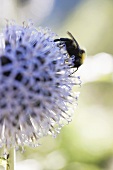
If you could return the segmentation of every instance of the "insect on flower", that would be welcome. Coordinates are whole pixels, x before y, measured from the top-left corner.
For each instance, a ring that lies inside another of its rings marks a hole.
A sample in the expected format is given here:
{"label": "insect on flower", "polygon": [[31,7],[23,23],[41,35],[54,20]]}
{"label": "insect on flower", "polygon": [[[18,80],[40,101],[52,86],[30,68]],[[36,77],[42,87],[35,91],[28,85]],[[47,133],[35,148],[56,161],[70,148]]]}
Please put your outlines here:
{"label": "insect on flower", "polygon": [[64,44],[66,47],[66,49],[71,59],[72,58],[73,60],[72,65],[69,67],[74,68],[76,68],[76,70],[70,74],[70,75],[77,71],[79,67],[83,64],[86,54],[85,50],[80,48],[79,44],[78,43],[71,33],[69,32],[66,33],[71,37],[71,39],[69,38],[65,38],[55,39],[54,42],[59,42],[57,41],[61,42],[58,44],[59,47]]}
{"label": "insect on flower", "polygon": [[[73,94],[72,89],[74,85],[80,85],[81,82],[77,75],[73,80],[70,75],[71,73],[71,67],[78,68],[81,63],[78,54],[81,55],[84,53],[79,47],[78,43],[76,41],[69,39],[62,39],[58,40],[66,43],[67,49],[62,50],[54,41],[55,41],[56,34],[52,32],[47,28],[35,28],[32,23],[26,25],[20,26],[14,23],[8,23],[4,29],[2,34],[2,38],[0,35],[0,91],[0,132],[1,130],[0,139],[0,147],[6,146],[10,148],[13,146],[17,148],[20,146],[24,146],[26,145],[34,147],[39,145],[38,140],[42,137],[50,134],[51,135],[56,136],[61,128],[64,121],[69,122],[71,115],[68,111],[69,110],[69,106],[73,106],[73,102],[77,101],[78,97],[78,93]],[[69,56],[67,54],[67,50],[70,56],[74,55],[78,57],[73,61],[65,62],[69,60]]]}

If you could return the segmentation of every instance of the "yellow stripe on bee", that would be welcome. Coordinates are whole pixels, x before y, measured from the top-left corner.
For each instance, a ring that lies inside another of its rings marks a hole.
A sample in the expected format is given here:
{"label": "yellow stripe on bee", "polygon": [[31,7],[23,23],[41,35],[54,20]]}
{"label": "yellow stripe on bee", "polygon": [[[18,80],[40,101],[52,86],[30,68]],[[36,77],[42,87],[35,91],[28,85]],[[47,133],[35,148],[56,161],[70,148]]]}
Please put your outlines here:
{"label": "yellow stripe on bee", "polygon": [[86,53],[83,53],[81,59],[81,63],[83,64],[86,57]]}

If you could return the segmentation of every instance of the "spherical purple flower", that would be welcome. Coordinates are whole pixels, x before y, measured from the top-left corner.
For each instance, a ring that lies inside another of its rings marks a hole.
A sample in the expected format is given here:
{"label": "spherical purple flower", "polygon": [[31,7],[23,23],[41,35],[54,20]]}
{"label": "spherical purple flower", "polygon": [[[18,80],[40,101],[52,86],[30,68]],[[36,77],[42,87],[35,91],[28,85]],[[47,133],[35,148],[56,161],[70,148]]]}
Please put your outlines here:
{"label": "spherical purple flower", "polygon": [[8,147],[14,146],[17,147],[22,145],[37,146],[38,144],[38,139],[46,135],[51,134],[54,136],[58,133],[61,128],[63,124],[63,120],[70,121],[70,113],[67,111],[71,104],[76,105],[72,101],[78,99],[78,93],[73,95],[72,90],[73,85],[80,84],[79,78],[70,76],[71,72],[70,64],[72,62],[67,53],[64,46],[60,49],[54,41],[56,36],[50,29],[44,28],[34,28],[32,24],[20,26],[13,23],[13,24],[9,23],[5,28],[3,32],[0,36],[0,133],[0,147],[5,145]]}

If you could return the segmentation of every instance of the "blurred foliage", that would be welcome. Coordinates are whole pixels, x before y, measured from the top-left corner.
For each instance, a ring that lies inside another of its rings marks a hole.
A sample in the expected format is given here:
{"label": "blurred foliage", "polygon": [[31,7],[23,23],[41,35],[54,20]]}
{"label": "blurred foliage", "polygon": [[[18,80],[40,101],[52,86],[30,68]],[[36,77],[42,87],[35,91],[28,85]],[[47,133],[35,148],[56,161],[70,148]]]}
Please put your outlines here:
{"label": "blurred foliage", "polygon": [[[89,56],[90,55],[95,54],[103,51],[108,53],[113,54],[113,50],[112,46],[113,42],[113,36],[112,32],[113,28],[113,19],[112,21],[113,13],[113,1],[111,0],[94,0],[96,1],[90,0],[85,0],[83,1],[70,1],[64,2],[64,7],[59,5],[61,4],[60,3],[58,4],[57,11],[56,13],[53,12],[53,18],[51,15],[48,20],[49,24],[47,23],[46,22],[46,26],[47,24],[54,28],[54,30],[56,26],[56,31],[59,32],[61,36],[67,36],[66,31],[68,30],[73,33],[77,39],[78,40],[79,40],[82,45],[84,45],[87,50]],[[69,5],[69,9],[66,8],[66,3],[68,7]],[[59,15],[55,15],[57,13],[59,13]],[[57,17],[55,19],[54,15]],[[70,5],[71,6],[71,10],[70,7]],[[63,10],[66,9],[65,11]],[[65,18],[64,16],[65,13]]]}
{"label": "blurred foliage", "polygon": [[64,26],[62,29],[64,30],[64,27],[66,30],[70,29],[73,33],[80,41],[86,48],[88,52],[90,55],[98,53],[103,51],[109,53],[113,54],[113,50],[112,46],[113,42],[113,36],[112,32],[113,28],[113,20],[111,19],[109,19],[113,17],[113,1],[111,0],[94,0],[96,1],[90,0],[86,0],[78,6],[78,8],[75,7],[75,8],[65,21]]}
{"label": "blurred foliage", "polygon": [[[41,145],[37,148],[25,148],[24,155],[17,151],[17,155],[18,165],[22,160],[29,159],[35,159],[39,164],[33,169],[40,170],[113,170],[113,98],[112,100],[113,92],[113,70],[111,65],[111,71],[101,74],[100,75],[101,71],[110,67],[107,61],[103,59],[99,60],[94,57],[94,61],[98,62],[98,68],[100,64],[100,71],[97,67],[96,63],[93,68],[92,63],[88,64],[91,66],[90,68],[86,63],[86,68],[81,66],[80,71],[81,69],[80,76],[84,78],[85,69],[89,69],[88,70],[86,77],[93,77],[92,72],[93,71],[100,76],[93,80],[86,81],[79,90],[81,92],[78,104],[78,107],[72,121],[69,125],[64,127],[59,134],[56,139],[49,137],[44,138],[40,141]],[[30,14],[31,18],[34,20],[36,25],[48,26],[58,33],[62,37],[67,37],[66,32],[67,30],[71,32],[75,37],[87,50],[88,57],[92,59],[89,55],[93,55],[102,52],[113,54],[113,36],[112,32],[113,28],[113,0],[83,0],[75,0],[67,1],[63,0],[57,1],[51,1],[51,7],[49,1],[50,0],[46,1],[46,7],[45,5],[45,1],[28,1],[15,1],[21,4],[24,3],[24,7],[27,2],[32,6],[34,2],[35,2],[34,6],[36,6],[35,13],[31,12],[29,7],[27,13],[22,7],[22,12],[19,16],[19,10],[14,10],[14,17],[18,13],[19,18],[21,15],[21,20],[25,18],[24,14]],[[26,162],[26,167],[27,165],[32,168],[32,164]],[[105,65],[104,69],[101,66],[103,61]],[[38,5],[41,2],[43,4]]]}

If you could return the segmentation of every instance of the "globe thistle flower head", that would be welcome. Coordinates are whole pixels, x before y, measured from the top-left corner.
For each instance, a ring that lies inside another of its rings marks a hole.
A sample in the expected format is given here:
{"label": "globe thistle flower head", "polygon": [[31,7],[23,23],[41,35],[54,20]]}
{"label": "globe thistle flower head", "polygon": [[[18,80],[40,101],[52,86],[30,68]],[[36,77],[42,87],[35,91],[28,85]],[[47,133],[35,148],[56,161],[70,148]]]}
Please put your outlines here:
{"label": "globe thistle flower head", "polygon": [[72,87],[77,84],[81,83],[79,78],[70,76],[71,72],[70,67],[71,60],[66,52],[65,47],[59,48],[54,41],[55,35],[50,29],[46,28],[36,28],[31,24],[20,26],[14,23],[9,23],[11,24],[7,24],[0,37],[0,133],[0,147],[5,145],[8,147],[15,146],[15,147],[27,145],[32,146],[38,146],[38,139],[46,135],[51,134],[54,136],[57,134],[63,125],[63,121],[65,120],[68,122],[72,119],[68,111],[69,105],[73,103],[73,100],[77,100],[79,93],[72,95]]}

